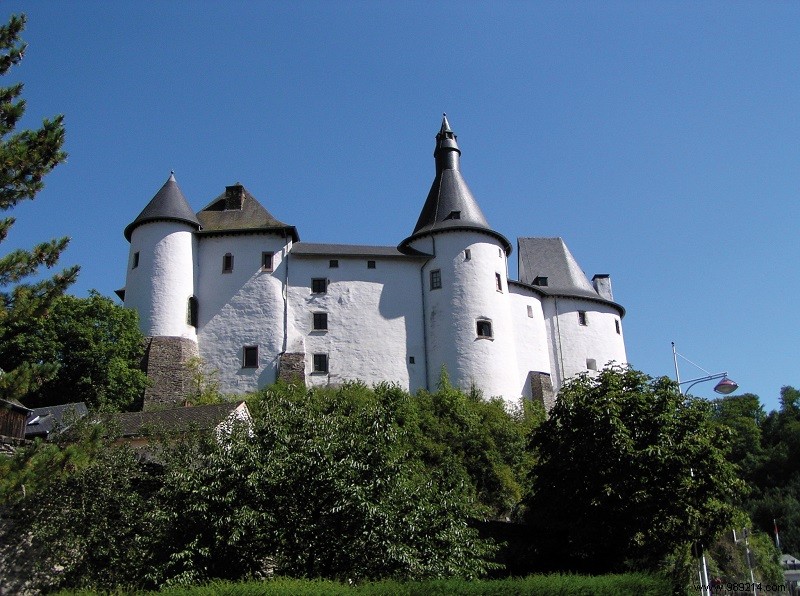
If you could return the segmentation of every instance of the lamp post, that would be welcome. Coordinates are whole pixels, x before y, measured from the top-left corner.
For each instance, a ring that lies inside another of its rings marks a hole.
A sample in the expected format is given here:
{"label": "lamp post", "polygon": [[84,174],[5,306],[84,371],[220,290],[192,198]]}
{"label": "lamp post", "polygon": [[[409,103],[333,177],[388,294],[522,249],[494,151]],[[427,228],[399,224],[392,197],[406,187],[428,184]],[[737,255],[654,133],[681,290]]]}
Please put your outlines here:
{"label": "lamp post", "polygon": [[[682,395],[688,395],[690,389],[696,384],[717,379],[721,379],[714,387],[714,392],[724,395],[729,395],[738,389],[738,384],[728,378],[728,372],[713,373],[712,374],[676,351],[675,342],[671,342],[675,369],[676,379],[678,385],[679,391]],[[678,356],[679,356],[694,366],[706,373],[706,376],[691,379],[681,382],[678,364]],[[704,549],[701,543],[700,548],[701,567],[699,573],[701,584],[701,596],[710,596],[711,592],[709,584],[707,566]],[[681,387],[688,383],[688,387],[684,390]]]}
{"label": "lamp post", "polygon": [[[698,365],[677,352],[675,348],[675,342],[672,342],[672,348],[676,379],[680,392],[685,395],[688,394],[689,390],[696,384],[707,381],[721,379],[714,387],[714,392],[724,395],[729,395],[738,389],[738,384],[729,378],[727,372],[714,373],[710,373]],[[706,373],[706,376],[690,379],[685,381],[681,381],[679,372],[678,361],[679,356],[694,366]],[[684,391],[681,387],[686,384],[690,384]]]}

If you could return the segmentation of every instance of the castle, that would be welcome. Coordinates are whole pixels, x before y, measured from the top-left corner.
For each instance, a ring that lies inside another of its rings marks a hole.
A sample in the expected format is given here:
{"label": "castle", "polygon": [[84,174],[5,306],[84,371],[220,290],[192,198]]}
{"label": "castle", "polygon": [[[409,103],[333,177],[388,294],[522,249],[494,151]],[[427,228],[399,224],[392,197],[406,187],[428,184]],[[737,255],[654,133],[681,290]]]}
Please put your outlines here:
{"label": "castle", "polygon": [[195,214],[172,175],[123,233],[131,245],[125,289],[117,291],[127,307],[138,310],[142,332],[148,337],[146,368],[154,383],[147,403],[172,400],[187,388],[184,362],[195,354],[218,373],[221,392],[242,394],[282,379],[300,379],[308,385],[328,385],[355,378],[367,383],[394,382],[409,390],[435,389],[443,366],[454,385],[517,402],[521,396],[540,400],[548,407],[565,379],[580,372],[596,370],[610,361],[627,362],[621,323],[625,310],[614,301],[609,275],[595,275],[590,283],[561,238],[518,238],[518,281],[508,278],[509,241],[490,226],[461,174],[459,145],[445,115],[435,143],[435,177],[413,232],[396,246],[321,244],[300,241],[297,229],[276,219],[240,184],[233,185]]}

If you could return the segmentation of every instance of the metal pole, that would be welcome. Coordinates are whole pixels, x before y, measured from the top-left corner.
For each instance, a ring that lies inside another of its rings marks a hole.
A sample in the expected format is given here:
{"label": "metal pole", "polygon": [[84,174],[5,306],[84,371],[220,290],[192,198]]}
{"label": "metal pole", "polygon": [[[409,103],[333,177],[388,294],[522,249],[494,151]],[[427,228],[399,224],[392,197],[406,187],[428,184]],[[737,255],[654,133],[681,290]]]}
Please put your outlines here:
{"label": "metal pole", "polygon": [[680,380],[678,364],[676,348],[675,347],[675,341],[671,342],[673,355],[674,364],[675,370],[676,380],[678,384],[679,392],[682,393],[680,386]]}

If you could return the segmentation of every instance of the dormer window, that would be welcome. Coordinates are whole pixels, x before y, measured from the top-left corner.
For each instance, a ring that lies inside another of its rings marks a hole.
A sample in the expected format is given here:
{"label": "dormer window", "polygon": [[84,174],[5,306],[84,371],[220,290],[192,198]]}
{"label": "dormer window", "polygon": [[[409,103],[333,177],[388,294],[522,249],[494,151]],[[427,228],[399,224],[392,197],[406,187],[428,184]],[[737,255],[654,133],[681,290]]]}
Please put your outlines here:
{"label": "dormer window", "polygon": [[449,213],[444,219],[447,220],[460,220],[461,218],[461,211],[458,211],[454,210]]}
{"label": "dormer window", "polygon": [[533,281],[532,285],[539,286],[548,286],[548,277],[544,276],[537,276]]}

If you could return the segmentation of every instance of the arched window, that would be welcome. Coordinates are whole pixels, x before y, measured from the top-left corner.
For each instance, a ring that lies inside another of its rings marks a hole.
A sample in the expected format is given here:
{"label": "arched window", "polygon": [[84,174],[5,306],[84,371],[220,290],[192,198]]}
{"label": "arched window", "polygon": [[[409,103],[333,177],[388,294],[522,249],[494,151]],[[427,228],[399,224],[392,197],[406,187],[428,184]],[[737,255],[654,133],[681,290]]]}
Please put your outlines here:
{"label": "arched window", "polygon": [[195,296],[191,296],[188,300],[187,315],[187,324],[192,326],[197,327],[198,323],[198,301]]}

